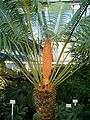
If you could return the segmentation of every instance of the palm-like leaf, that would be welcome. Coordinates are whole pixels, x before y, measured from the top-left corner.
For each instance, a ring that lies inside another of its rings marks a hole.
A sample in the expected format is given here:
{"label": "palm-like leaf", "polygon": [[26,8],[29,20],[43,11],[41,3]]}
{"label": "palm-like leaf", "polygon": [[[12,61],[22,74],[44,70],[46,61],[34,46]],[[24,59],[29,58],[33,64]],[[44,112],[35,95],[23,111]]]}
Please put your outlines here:
{"label": "palm-like leaf", "polygon": [[[1,37],[0,41],[4,40],[5,44],[6,43],[5,41],[6,39],[7,43],[4,48],[4,52],[6,52],[10,58],[17,67],[25,76],[31,83],[35,85],[36,84],[40,85],[42,82],[42,73],[41,60],[41,56],[40,45],[38,46],[38,50],[37,52],[36,41],[39,45],[41,41],[37,40],[38,39],[35,40],[33,25],[32,19],[33,20],[32,14],[36,14],[37,12],[39,22],[38,23],[40,30],[46,31],[42,35],[47,37],[51,36],[53,36],[48,34],[48,31],[57,34],[60,28],[62,28],[62,19],[61,19],[64,14],[63,9],[64,11],[64,5],[62,4],[60,4],[60,8],[61,9],[57,10],[57,15],[53,14],[54,15],[58,17],[54,17],[53,21],[51,21],[52,16],[52,10],[54,6],[51,3],[51,9],[47,8],[49,9],[49,11],[47,15],[49,16],[49,19],[47,18],[44,10],[42,10],[42,12],[37,11],[37,5],[35,8],[36,3],[35,1],[23,0],[12,0],[14,1],[9,0],[4,2],[8,4],[4,4],[3,0],[2,0],[0,6],[1,17],[0,21],[4,21],[0,24],[1,27],[0,28]],[[62,55],[68,43],[71,39],[71,35],[72,36],[75,29],[87,8],[90,3],[89,0],[86,0],[81,6],[80,8],[73,18],[71,22],[69,22],[69,28],[67,25],[66,33],[68,33],[67,37],[64,33],[64,36],[66,40],[55,66],[54,67],[53,71],[50,78],[50,83],[53,87],[57,87],[59,85],[71,75],[85,63],[82,63],[81,65],[80,61],[77,61],[76,64],[72,65],[70,64],[72,63],[77,60],[75,59],[77,58],[72,58],[72,59],[66,66],[61,73],[61,74],[58,75],[59,71],[62,66],[62,65],[69,53],[66,55],[62,63],[58,68],[57,73],[56,70]],[[32,71],[33,77],[30,75],[28,71],[22,63],[22,59],[18,56],[22,56],[22,54],[24,55],[24,59],[27,61],[31,71]],[[33,51],[32,51],[30,46],[29,43],[29,39],[31,39],[33,44]],[[57,38],[54,35],[53,39]],[[30,3],[30,2],[32,2],[32,7]],[[43,26],[44,26],[42,29],[40,28]],[[6,50],[9,48],[10,48],[10,50]],[[15,55],[16,61],[14,58]],[[6,49],[7,44],[8,46]],[[56,20],[56,25],[55,23]],[[2,46],[1,49],[2,51]],[[14,57],[13,55],[14,53]]]}
{"label": "palm-like leaf", "polygon": [[48,3],[47,5],[43,5],[39,3],[39,14],[38,12],[39,20],[39,25],[43,28],[40,30],[43,30],[44,34],[45,36],[45,34],[49,37],[53,37],[55,35],[59,32],[63,30],[65,27],[66,24],[67,26],[68,21],[71,19],[72,15],[71,9],[72,10],[71,6],[65,4],[60,2],[61,3],[50,3],[48,7]]}
{"label": "palm-like leaf", "polygon": [[[86,16],[88,17],[84,17],[82,18],[80,23],[76,29],[75,34],[74,32],[73,36],[76,40],[73,41],[73,43],[77,43],[73,45],[73,49],[72,49],[74,52],[74,58],[76,55],[77,59],[80,59],[83,63],[85,59],[88,58],[89,58],[90,54],[90,43],[89,45],[90,39],[89,41],[90,35],[90,31],[89,33],[90,29],[89,23],[90,21],[90,16]],[[78,57],[77,55],[78,53]]]}
{"label": "palm-like leaf", "polygon": [[[77,62],[77,63],[72,66],[73,65],[69,65],[72,63],[77,60],[75,59],[77,58],[72,58],[71,60],[63,70],[59,76],[55,78],[55,75],[56,77],[58,73],[62,65],[62,64],[60,65],[56,73],[54,74],[56,68],[62,55],[62,54],[64,51],[68,43],[69,41],[70,43],[73,34],[75,30],[75,29],[79,23],[83,15],[87,8],[90,3],[89,1],[86,1],[82,2],[82,3],[79,10],[78,10],[71,20],[68,25],[70,25],[66,27],[66,35],[64,31],[64,35],[62,37],[65,41],[65,43],[62,49],[57,61],[53,71],[50,79],[53,84],[55,87],[59,85],[60,84],[70,76],[78,69],[86,63],[82,63],[82,65],[80,60],[78,61]],[[66,58],[65,57],[62,63],[64,62]],[[83,60],[89,59],[87,58]]]}
{"label": "palm-like leaf", "polygon": [[[38,62],[38,53],[36,45],[37,43],[35,42],[32,28],[30,20],[30,13],[28,12],[32,12],[33,9],[35,11],[34,7],[32,7],[30,3],[34,1],[22,0],[24,1],[8,1],[4,2],[6,3],[5,5],[3,1],[1,1],[1,8],[0,6],[1,15],[2,15],[0,20],[3,21],[1,25],[1,42],[5,41],[5,44],[9,42],[9,44],[7,44],[8,47],[7,49],[6,46],[3,49],[5,49],[5,51],[9,56],[10,58],[20,70],[22,69],[21,66],[22,66],[24,71],[21,72],[23,72],[25,76],[27,76],[29,80],[33,83],[35,83],[31,81],[32,77],[29,75],[28,71],[27,71],[22,63],[22,61],[20,57],[18,56],[22,56],[23,53],[24,57],[25,61],[26,59],[26,62],[27,60],[29,65],[32,70],[33,73],[34,71],[35,76],[34,76],[37,81],[38,79],[38,75],[37,68],[36,64],[39,62],[35,63],[35,59],[36,57]],[[33,47],[29,45],[29,42],[31,38],[33,42],[34,57],[31,49]],[[22,8],[23,15],[20,11],[19,13],[19,8]],[[4,39],[4,37],[2,37],[2,35],[5,36],[6,41],[2,39]],[[13,53],[15,57],[17,59],[15,60],[13,56],[13,55],[12,55]],[[10,51],[14,51],[13,52],[12,54],[11,53]],[[8,51],[8,48],[11,49]],[[28,72],[29,77],[27,75]],[[2,50],[2,46],[1,49]],[[7,8],[9,9],[6,9]],[[21,64],[18,64],[19,63]]]}

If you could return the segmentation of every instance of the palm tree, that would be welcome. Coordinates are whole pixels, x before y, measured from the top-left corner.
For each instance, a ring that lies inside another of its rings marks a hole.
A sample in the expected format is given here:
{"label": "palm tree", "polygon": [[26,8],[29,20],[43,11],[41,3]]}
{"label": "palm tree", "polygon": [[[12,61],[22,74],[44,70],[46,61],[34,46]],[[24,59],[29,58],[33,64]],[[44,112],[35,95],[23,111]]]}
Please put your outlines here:
{"label": "palm tree", "polygon": [[[68,43],[70,42],[75,29],[80,22],[81,19],[83,15],[90,3],[89,0],[83,1],[81,3],[80,9],[76,12],[75,16],[72,18],[67,27],[66,26],[64,30],[67,32],[60,32],[60,34],[59,33],[59,25],[62,26],[59,22],[61,19],[62,14],[60,13],[63,13],[63,5],[61,5],[60,10],[59,10],[57,19],[55,18],[56,23],[53,27],[52,20],[50,23],[50,18],[48,21],[45,14],[45,8],[42,8],[42,11],[39,11],[38,6],[38,2],[35,0],[1,0],[0,7],[0,50],[8,55],[11,60],[16,66],[23,74],[34,86],[34,93],[36,108],[36,110],[41,120],[54,120],[55,116],[56,94],[56,90],[57,86],[58,86],[70,76],[78,69],[86,63],[81,63],[81,61],[77,60],[77,58],[72,57],[71,61],[67,64],[60,74],[58,74],[64,62],[70,53],[69,51],[62,61],[61,65],[59,65],[59,62],[62,55]],[[64,45],[61,51],[57,61],[53,69],[52,66],[52,49],[51,44],[61,33],[63,33],[62,37],[58,37],[60,39],[64,39],[65,41]],[[32,76],[30,73],[25,67],[22,63],[22,54],[25,61],[27,61],[29,66],[32,73]],[[42,38],[45,39],[44,47],[42,53],[41,45],[42,47]],[[35,36],[35,32],[33,31],[37,31],[40,33],[41,37],[39,35],[37,39]],[[49,10],[48,6],[50,5],[46,1],[46,9],[47,7],[49,12]],[[35,28],[40,28],[39,29],[35,29],[34,30],[35,26],[38,26]],[[32,43],[32,46],[30,46],[30,43]],[[48,17],[50,14],[49,13],[48,11]],[[76,63],[72,65],[73,62]],[[52,33],[50,34],[47,33]],[[33,26],[34,23],[34,27]]]}

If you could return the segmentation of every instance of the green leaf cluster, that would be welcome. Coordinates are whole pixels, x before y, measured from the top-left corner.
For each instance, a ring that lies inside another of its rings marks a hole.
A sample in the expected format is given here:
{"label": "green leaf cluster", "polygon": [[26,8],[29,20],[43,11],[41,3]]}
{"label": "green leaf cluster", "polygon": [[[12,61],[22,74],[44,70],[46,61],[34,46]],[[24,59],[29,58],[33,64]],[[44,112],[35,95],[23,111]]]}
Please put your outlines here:
{"label": "green leaf cluster", "polygon": [[[40,85],[42,84],[42,62],[41,58],[42,54],[42,50],[43,42],[45,37],[50,38],[53,42],[58,36],[58,41],[60,41],[60,39],[63,39],[64,43],[63,47],[60,53],[57,61],[55,65],[54,66],[52,73],[50,77],[50,85],[55,88],[67,79],[76,71],[86,63],[88,59],[86,56],[83,62],[76,57],[72,57],[70,61],[65,67],[60,74],[58,74],[63,64],[70,53],[71,52],[70,50],[64,58],[61,64],[59,64],[61,58],[64,52],[66,52],[65,49],[70,41],[72,41],[74,33],[75,32],[77,27],[80,23],[82,19],[85,12],[90,4],[90,0],[82,0],[80,4],[80,8],[72,18],[68,25],[64,24],[64,21],[66,16],[69,16],[69,14],[65,14],[65,7],[67,11],[68,9],[65,4],[61,3],[53,5],[54,4],[49,4],[45,6],[47,9],[46,11],[42,9],[39,12],[38,5],[38,1],[28,0],[1,0],[0,7],[0,51],[6,53],[9,57],[10,59],[15,65],[32,84],[35,85],[37,84]],[[27,61],[31,72],[32,72],[32,76],[30,73],[25,67],[22,63],[23,60],[24,58],[24,61]],[[56,16],[54,12],[55,18],[51,17],[52,15],[52,10],[54,13],[53,8],[56,12]],[[36,32],[38,34],[36,39],[34,30],[39,32]],[[62,27],[63,31],[65,32],[60,32],[60,31],[61,26]],[[80,50],[77,55],[78,56],[81,50]],[[54,7],[57,6],[55,10]],[[65,25],[64,30],[63,27],[64,25]],[[49,33],[51,34],[49,36],[48,32]],[[71,17],[72,16],[68,17],[71,18]],[[23,55],[23,59],[22,58]]]}

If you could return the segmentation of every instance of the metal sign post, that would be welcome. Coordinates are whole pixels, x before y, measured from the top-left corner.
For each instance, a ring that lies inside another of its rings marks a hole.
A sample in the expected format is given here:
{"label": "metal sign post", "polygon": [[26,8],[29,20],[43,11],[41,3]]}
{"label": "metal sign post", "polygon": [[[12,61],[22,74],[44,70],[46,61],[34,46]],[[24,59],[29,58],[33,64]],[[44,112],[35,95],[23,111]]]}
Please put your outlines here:
{"label": "metal sign post", "polygon": [[12,120],[13,120],[13,109],[15,102],[15,100],[10,100],[10,103],[12,106],[11,116]]}

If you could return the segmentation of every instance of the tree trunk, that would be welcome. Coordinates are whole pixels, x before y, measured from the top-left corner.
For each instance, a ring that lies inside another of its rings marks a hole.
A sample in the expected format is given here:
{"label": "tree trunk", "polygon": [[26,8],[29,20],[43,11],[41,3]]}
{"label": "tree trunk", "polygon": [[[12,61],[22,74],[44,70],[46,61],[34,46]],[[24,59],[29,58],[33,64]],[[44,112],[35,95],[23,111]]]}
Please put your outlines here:
{"label": "tree trunk", "polygon": [[48,87],[47,87],[40,89],[39,89],[36,87],[34,91],[34,95],[36,108],[36,111],[40,118],[40,120],[55,120],[55,114],[56,100],[56,90],[54,88],[50,87],[49,86],[49,90]]}

